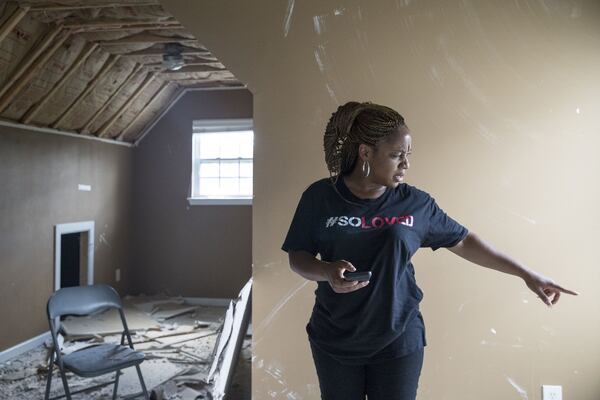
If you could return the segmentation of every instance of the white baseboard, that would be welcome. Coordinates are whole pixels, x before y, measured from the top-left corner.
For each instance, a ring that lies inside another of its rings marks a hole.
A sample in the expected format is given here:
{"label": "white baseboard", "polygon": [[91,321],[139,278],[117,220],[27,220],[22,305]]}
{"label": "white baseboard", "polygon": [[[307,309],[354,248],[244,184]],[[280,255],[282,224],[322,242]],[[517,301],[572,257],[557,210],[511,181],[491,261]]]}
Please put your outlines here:
{"label": "white baseboard", "polygon": [[49,331],[44,333],[12,347],[0,352],[0,365],[30,350],[43,344],[47,340],[51,340],[51,335]]}

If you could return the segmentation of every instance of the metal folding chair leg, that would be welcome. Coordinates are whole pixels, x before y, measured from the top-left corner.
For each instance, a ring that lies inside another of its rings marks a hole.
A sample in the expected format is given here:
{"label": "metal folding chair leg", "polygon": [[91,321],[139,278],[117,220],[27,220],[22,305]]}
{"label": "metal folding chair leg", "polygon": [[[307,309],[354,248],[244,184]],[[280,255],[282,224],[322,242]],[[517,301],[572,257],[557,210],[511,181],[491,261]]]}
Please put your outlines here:
{"label": "metal folding chair leg", "polygon": [[141,372],[140,366],[138,365],[135,366],[138,375],[144,396],[146,400],[150,400],[150,398],[147,391]]}
{"label": "metal folding chair leg", "polygon": [[72,400],[70,391],[68,385],[66,377],[66,372],[62,366],[60,365],[59,364],[59,369],[63,384],[64,390],[64,394],[67,400]]}
{"label": "metal folding chair leg", "polygon": [[49,363],[48,368],[47,378],[45,396],[44,395],[44,400],[48,400],[49,398],[51,387],[52,375],[54,364],[54,352],[52,352]]}
{"label": "metal folding chair leg", "polygon": [[113,400],[116,400],[117,396],[118,386],[119,382],[120,370],[117,370],[116,372],[114,388],[113,389]]}

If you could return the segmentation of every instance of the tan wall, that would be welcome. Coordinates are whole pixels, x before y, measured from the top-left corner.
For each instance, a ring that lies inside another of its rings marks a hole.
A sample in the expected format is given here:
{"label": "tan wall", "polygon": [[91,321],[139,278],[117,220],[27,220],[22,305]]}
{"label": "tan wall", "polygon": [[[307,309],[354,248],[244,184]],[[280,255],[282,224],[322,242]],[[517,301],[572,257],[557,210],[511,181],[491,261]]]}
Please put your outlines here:
{"label": "tan wall", "polygon": [[[94,282],[107,283],[119,289],[126,287],[126,281],[114,282],[116,268],[126,269],[129,262],[129,226],[126,222],[130,213],[131,183],[131,148],[69,137],[0,126],[0,319],[0,351],[48,331],[45,309],[47,300],[54,289],[54,228],[56,224],[93,220],[95,224]],[[78,184],[92,185],[92,192],[78,191]]]}
{"label": "tan wall", "polygon": [[[308,283],[288,269],[286,254],[279,250],[301,191],[311,182],[326,175],[322,151],[322,134],[327,120],[338,104],[353,99],[375,101],[396,108],[405,116],[413,134],[414,156],[407,182],[431,192],[447,212],[497,246],[536,269],[583,293],[579,298],[564,298],[555,310],[547,310],[518,279],[475,267],[444,250],[434,253],[424,249],[414,258],[419,282],[425,293],[423,308],[429,341],[419,395],[419,400],[540,399],[540,384],[563,384],[566,399],[591,400],[600,398],[600,353],[596,338],[600,325],[599,301],[595,293],[600,281],[595,253],[600,229],[600,186],[596,183],[600,165],[600,108],[598,98],[600,91],[600,4],[596,1],[405,1],[252,1],[191,2],[183,0],[169,0],[162,3],[239,77],[254,92],[255,144],[255,200],[253,208],[254,343],[253,399],[318,399],[317,382],[304,329],[314,301],[314,283]],[[315,17],[322,22],[320,36],[315,30]]]}
{"label": "tan wall", "polygon": [[246,90],[220,90],[216,91],[195,91],[186,93],[161,119],[149,132],[134,150],[133,235],[133,266],[128,272],[131,292],[148,293],[166,292],[178,295],[225,298],[235,298],[239,291],[251,276],[252,250],[252,206],[221,206],[189,205],[187,199],[190,194],[192,146],[192,122],[196,119],[252,118],[252,94]]}

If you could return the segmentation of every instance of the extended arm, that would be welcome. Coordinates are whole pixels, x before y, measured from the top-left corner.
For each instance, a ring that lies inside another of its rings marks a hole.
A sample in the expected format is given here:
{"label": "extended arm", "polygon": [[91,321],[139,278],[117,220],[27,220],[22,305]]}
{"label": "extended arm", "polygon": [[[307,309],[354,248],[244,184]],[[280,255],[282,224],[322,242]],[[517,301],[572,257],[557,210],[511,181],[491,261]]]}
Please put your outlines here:
{"label": "extended arm", "polygon": [[453,247],[448,249],[459,256],[478,265],[516,276],[521,277],[529,288],[540,297],[543,302],[549,306],[557,303],[560,297],[561,292],[576,295],[579,293],[564,288],[553,282],[553,280],[543,276],[528,268],[509,256],[497,250],[474,233],[470,232],[466,238]]}

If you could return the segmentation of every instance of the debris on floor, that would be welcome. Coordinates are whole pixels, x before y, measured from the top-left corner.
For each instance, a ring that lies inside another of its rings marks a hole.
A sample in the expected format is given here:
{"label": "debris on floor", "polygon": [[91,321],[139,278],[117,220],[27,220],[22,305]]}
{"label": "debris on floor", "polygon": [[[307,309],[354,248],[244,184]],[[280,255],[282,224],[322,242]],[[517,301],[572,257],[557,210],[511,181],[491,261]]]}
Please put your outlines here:
{"label": "debris on floor", "polygon": [[[126,297],[123,302],[135,349],[145,353],[145,361],[140,365],[145,382],[152,399],[161,400],[222,399],[238,361],[241,347],[248,369],[244,374],[246,391],[250,395],[250,337],[244,334],[248,329],[251,279],[241,292],[239,297],[231,301],[229,307],[189,304],[184,299],[165,296],[149,296]],[[47,364],[52,347],[51,341],[0,365],[0,399],[23,400],[43,397],[48,369]],[[115,328],[115,316],[119,324],[118,314],[103,313],[90,318],[77,318],[69,317],[61,322],[65,328],[59,339],[62,354],[68,354],[85,347],[102,343],[115,343],[120,341],[120,330]],[[72,399],[112,399],[114,373],[94,378],[81,378],[67,371],[67,377],[70,389],[74,391],[90,386],[97,386],[93,390],[74,395]],[[118,392],[118,399],[142,398],[138,377],[133,367],[121,371]],[[53,372],[51,397],[63,394],[62,382],[57,368]],[[239,381],[234,389],[240,391]]]}

